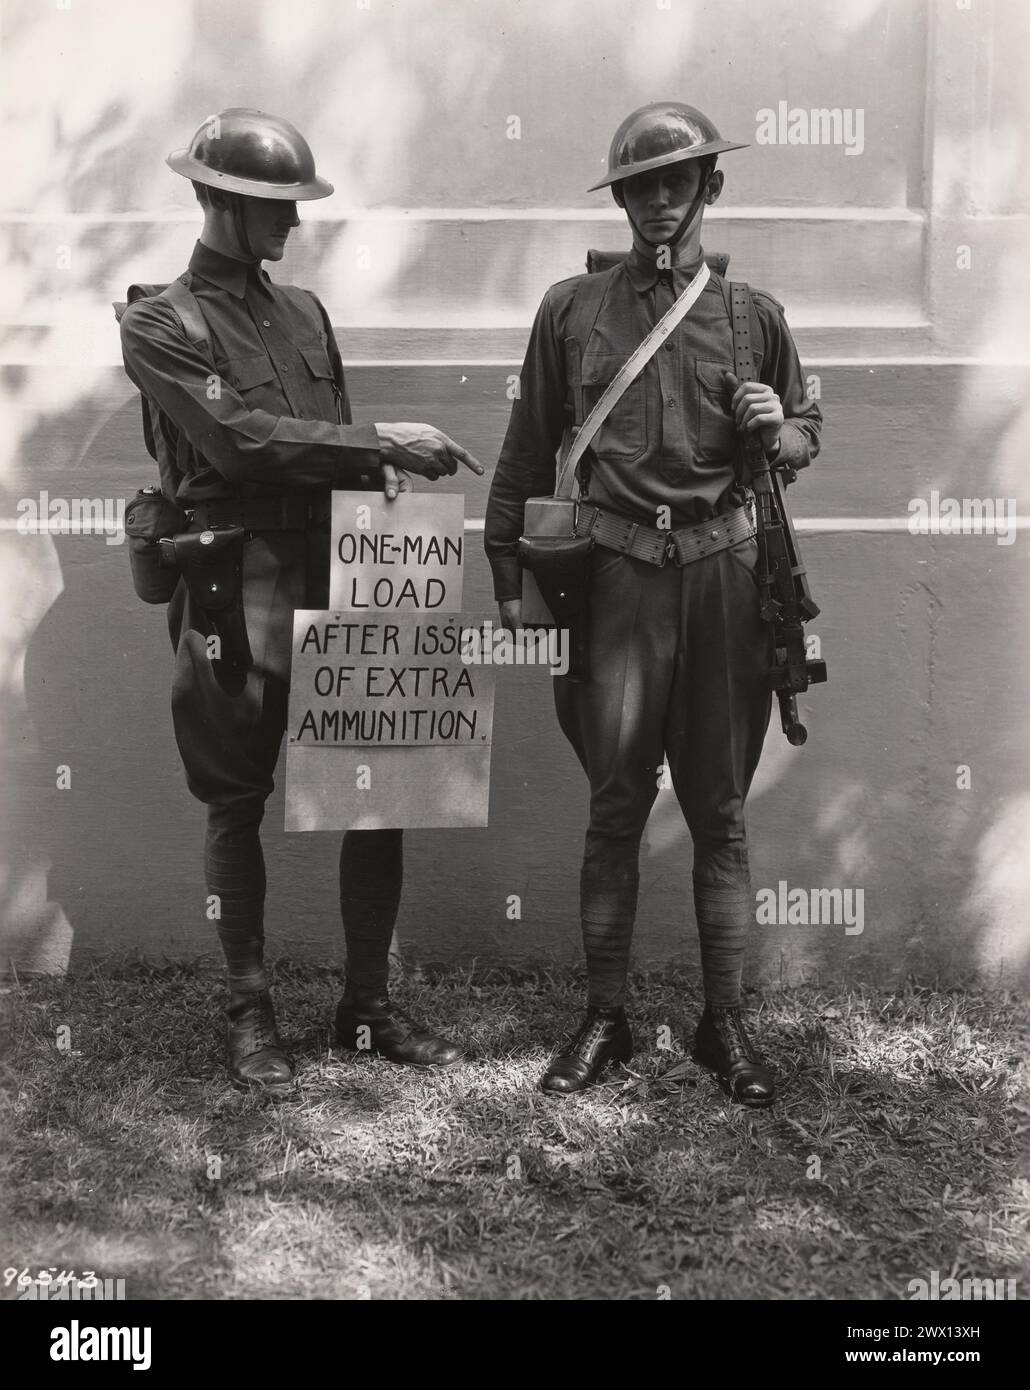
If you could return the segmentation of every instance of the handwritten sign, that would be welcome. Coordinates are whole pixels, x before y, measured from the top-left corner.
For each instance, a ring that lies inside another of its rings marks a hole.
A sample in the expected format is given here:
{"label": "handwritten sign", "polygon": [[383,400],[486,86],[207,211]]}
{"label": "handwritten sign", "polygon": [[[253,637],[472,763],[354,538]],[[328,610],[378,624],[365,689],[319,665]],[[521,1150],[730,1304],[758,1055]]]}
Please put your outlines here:
{"label": "handwritten sign", "polygon": [[454,612],[461,611],[464,550],[464,500],[462,496],[403,493],[391,503],[382,494],[366,492],[333,492],[332,500],[329,608],[399,613]]}
{"label": "handwritten sign", "polygon": [[331,541],[330,609],[295,611],[286,768],[286,829],[290,831],[486,826],[488,815],[490,755],[494,698],[494,666],[462,659],[464,633],[479,623],[460,617],[464,558],[464,500],[461,496],[403,493],[392,503],[376,493],[333,493]]}
{"label": "handwritten sign", "polygon": [[295,615],[289,732],[290,741],[305,746],[353,746],[386,747],[428,745],[487,746],[492,734],[493,684],[491,668],[461,661],[463,625],[457,616],[436,619],[408,616],[376,621],[364,620],[357,614],[298,610]]}

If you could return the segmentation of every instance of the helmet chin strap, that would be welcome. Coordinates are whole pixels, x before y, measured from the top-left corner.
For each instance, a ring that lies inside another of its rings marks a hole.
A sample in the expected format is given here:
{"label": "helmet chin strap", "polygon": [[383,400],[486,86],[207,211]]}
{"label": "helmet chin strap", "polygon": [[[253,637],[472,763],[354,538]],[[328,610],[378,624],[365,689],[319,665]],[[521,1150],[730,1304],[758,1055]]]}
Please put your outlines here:
{"label": "helmet chin strap", "polygon": [[698,210],[704,201],[714,169],[710,168],[701,182],[695,196],[688,207],[673,236],[654,243],[644,235],[623,201],[622,206],[635,233],[645,244],[657,251],[663,246],[668,246],[671,250],[675,249],[686,234]]}
{"label": "helmet chin strap", "polygon": [[257,262],[257,258],[252,249],[246,227],[243,199],[241,195],[233,193],[228,195],[230,197],[234,230],[238,244],[246,259]]}

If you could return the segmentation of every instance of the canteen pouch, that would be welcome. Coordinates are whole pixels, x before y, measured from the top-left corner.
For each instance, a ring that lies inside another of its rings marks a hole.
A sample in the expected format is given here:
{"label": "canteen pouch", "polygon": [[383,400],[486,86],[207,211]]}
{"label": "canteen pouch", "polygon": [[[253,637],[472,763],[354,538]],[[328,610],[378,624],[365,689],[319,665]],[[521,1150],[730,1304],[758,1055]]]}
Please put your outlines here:
{"label": "canteen pouch", "polygon": [[243,527],[229,526],[189,531],[174,537],[175,558],[194,602],[204,613],[221,645],[220,660],[233,670],[246,670],[252,663],[242,599],[242,575],[243,549],[246,533]]}
{"label": "canteen pouch", "polygon": [[148,604],[164,604],[170,600],[177,586],[179,577],[170,540],[188,527],[187,519],[181,508],[158,488],[148,487],[139,490],[126,509],[124,527],[129,543],[130,566],[134,588],[138,597]]}
{"label": "canteen pouch", "polygon": [[524,536],[519,541],[519,557],[524,569],[532,573],[543,601],[556,625],[568,631],[570,647],[569,681],[582,682],[589,680],[587,640],[587,605],[590,565],[589,556],[594,544],[592,538],[565,534]]}

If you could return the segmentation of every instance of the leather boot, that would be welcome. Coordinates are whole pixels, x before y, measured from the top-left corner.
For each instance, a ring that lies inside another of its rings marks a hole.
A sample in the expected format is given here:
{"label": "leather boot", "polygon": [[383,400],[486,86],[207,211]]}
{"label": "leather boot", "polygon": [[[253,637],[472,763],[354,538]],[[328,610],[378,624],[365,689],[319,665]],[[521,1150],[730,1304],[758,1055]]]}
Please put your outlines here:
{"label": "leather boot", "polygon": [[633,1054],[633,1039],[623,1006],[603,1008],[594,1006],[588,1008],[583,1022],[554,1057],[540,1079],[540,1089],[553,1094],[572,1094],[594,1084],[611,1061],[627,1062]]}
{"label": "leather boot", "polygon": [[752,1043],[747,1033],[739,1007],[715,1007],[706,1004],[702,1018],[696,1030],[692,1054],[695,1061],[715,1072],[720,1083],[735,1101],[750,1107],[768,1106],[775,1098],[774,1075]]}
{"label": "leather boot", "polygon": [[278,1034],[271,996],[268,992],[231,995],[227,1018],[227,1037],[230,1082],[239,1089],[259,1089],[273,1092],[294,1089],[295,1071],[291,1060],[284,1050]]}
{"label": "leather boot", "polygon": [[335,1036],[339,1046],[354,1051],[371,1051],[396,1063],[425,1068],[448,1068],[464,1060],[464,1053],[458,1044],[418,1026],[404,1010],[384,996],[369,1000],[364,999],[352,1000],[345,995],[337,1007],[335,1017]]}

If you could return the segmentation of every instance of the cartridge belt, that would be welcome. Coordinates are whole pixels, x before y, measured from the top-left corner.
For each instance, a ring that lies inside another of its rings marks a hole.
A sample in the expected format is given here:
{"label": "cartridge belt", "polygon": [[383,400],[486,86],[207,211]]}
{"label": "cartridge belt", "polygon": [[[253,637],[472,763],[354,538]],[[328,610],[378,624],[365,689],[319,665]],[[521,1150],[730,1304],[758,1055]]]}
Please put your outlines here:
{"label": "cartridge belt", "polygon": [[670,561],[681,567],[722,551],[754,537],[758,532],[752,495],[747,502],[704,522],[673,530],[664,530],[634,522],[618,513],[605,510],[585,501],[579,503],[574,533],[581,537],[591,536],[600,545],[660,567]]}
{"label": "cartridge belt", "polygon": [[328,497],[308,498],[295,494],[276,497],[212,499],[197,500],[187,509],[194,523],[206,528],[241,527],[249,531],[302,531],[329,523],[331,512],[331,503]]}

